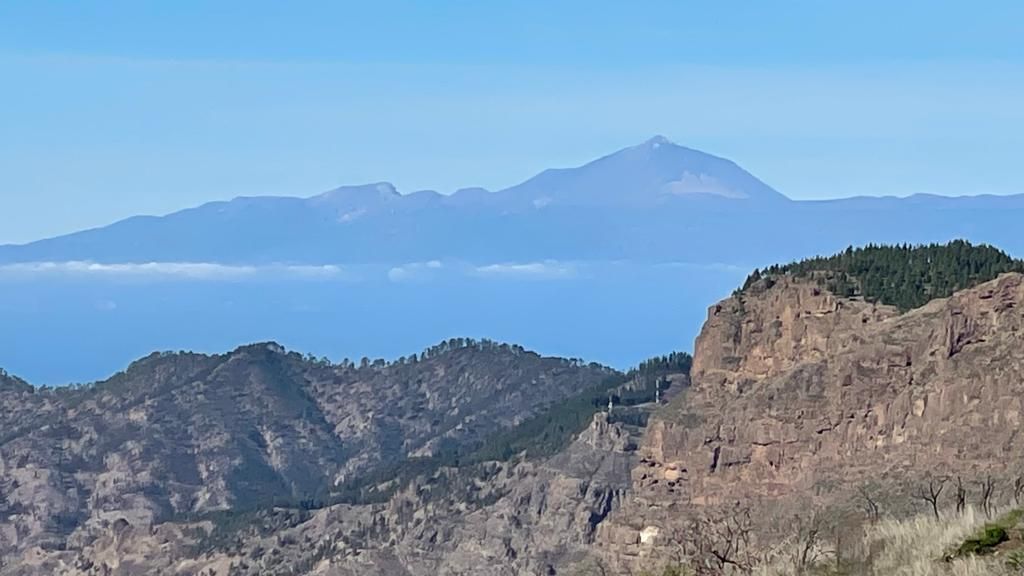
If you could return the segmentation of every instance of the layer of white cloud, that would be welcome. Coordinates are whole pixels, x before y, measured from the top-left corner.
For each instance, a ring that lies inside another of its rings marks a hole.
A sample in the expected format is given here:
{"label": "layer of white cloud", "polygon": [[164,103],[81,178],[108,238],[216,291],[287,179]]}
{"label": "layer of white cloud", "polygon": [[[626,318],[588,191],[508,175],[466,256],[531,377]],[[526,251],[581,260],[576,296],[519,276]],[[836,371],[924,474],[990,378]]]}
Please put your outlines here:
{"label": "layer of white cloud", "polygon": [[387,274],[389,281],[397,283],[424,280],[430,278],[434,272],[443,268],[443,263],[435,259],[427,262],[422,262],[412,263],[390,268]]}
{"label": "layer of white cloud", "polygon": [[372,278],[384,278],[393,283],[418,283],[435,281],[444,276],[456,276],[495,279],[559,280],[579,277],[582,271],[601,263],[544,261],[477,264],[431,260],[388,267],[369,265],[341,266],[337,265],[231,264],[200,262],[101,263],[90,261],[36,262],[0,264],[0,280],[18,280],[25,281],[68,278],[81,278],[152,281],[229,281],[252,280],[317,280],[367,281]]}
{"label": "layer of white cloud", "polygon": [[576,276],[576,268],[570,264],[550,260],[541,262],[493,264],[474,268],[476,274],[489,277],[514,278],[555,279],[570,278]]}
{"label": "layer of white cloud", "polygon": [[196,280],[225,280],[256,277],[331,278],[341,276],[343,269],[335,265],[233,265],[216,263],[196,262],[103,263],[84,261],[67,261],[63,262],[34,262],[0,265],[0,277],[23,277],[72,276],[142,278],[169,278]]}

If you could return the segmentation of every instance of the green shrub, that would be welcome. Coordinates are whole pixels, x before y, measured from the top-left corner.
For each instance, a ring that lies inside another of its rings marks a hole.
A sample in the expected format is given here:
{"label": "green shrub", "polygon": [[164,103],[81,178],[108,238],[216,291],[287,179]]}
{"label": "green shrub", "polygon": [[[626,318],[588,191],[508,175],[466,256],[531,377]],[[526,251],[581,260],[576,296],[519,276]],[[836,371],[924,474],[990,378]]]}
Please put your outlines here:
{"label": "green shrub", "polygon": [[995,547],[1009,539],[1009,535],[1006,528],[997,524],[986,524],[980,533],[969,538],[962,543],[957,550],[956,556],[983,555],[988,554],[994,551]]}

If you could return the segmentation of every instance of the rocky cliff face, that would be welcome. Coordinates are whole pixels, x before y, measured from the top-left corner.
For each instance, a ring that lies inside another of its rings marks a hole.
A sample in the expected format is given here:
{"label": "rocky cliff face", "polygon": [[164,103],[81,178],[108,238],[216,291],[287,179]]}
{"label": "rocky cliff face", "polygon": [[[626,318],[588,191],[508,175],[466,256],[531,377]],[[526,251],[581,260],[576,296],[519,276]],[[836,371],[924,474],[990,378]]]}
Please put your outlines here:
{"label": "rocky cliff face", "polygon": [[783,279],[769,287],[762,285],[712,306],[695,349],[692,389],[651,425],[641,447],[628,504],[603,525],[599,538],[614,564],[635,567],[650,559],[669,557],[689,518],[715,507],[744,503],[758,510],[760,520],[810,513],[815,508],[849,506],[858,488],[873,486],[889,494],[892,507],[914,505],[908,491],[928,475],[962,476],[975,491],[974,482],[991,474],[1002,482],[1024,471],[1024,442],[1019,433],[1024,385],[1024,276],[1010,274],[901,315],[893,308],[833,296],[809,282]]}

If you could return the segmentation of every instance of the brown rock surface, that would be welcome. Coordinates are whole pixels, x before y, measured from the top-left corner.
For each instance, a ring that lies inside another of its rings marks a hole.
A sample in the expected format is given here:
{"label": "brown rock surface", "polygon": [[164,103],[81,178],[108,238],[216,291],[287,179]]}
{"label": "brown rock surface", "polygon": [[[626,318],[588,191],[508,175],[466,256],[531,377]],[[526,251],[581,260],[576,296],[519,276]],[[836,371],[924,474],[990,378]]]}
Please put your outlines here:
{"label": "brown rock surface", "polygon": [[908,505],[907,490],[924,475],[961,475],[972,482],[988,474],[1004,478],[1024,472],[1024,440],[1019,433],[1024,382],[1024,276],[1007,273],[997,279],[901,315],[892,308],[849,299],[839,299],[808,282],[784,279],[768,289],[733,296],[712,307],[695,347],[692,388],[651,423],[640,449],[640,464],[633,472],[633,492],[627,503],[602,526],[598,541],[606,543],[609,558],[618,564],[636,566],[639,559],[667,557],[673,545],[664,537],[685,530],[687,519],[709,507],[742,501],[767,514],[797,514],[850,501],[856,488],[877,483]]}

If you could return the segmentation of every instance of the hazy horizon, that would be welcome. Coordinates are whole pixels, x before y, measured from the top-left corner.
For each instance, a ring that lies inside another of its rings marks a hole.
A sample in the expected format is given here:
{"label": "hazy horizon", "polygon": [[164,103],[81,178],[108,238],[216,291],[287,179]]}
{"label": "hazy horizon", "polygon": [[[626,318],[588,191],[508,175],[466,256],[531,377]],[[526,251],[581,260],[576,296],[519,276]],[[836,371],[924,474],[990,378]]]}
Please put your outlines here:
{"label": "hazy horizon", "polygon": [[939,10],[932,3],[737,5],[655,2],[640,6],[572,1],[553,6],[535,2],[470,6],[460,3],[310,3],[300,11],[265,2],[226,2],[215,12],[187,2],[167,5],[13,3],[0,6],[0,65],[7,89],[0,95],[0,121],[6,136],[0,146],[0,243],[24,242],[103,225],[137,214],[162,214],[236,196],[308,196],[350,183],[390,181],[402,190],[508,187],[550,167],[575,166],[660,133],[683,145],[732,159],[793,200],[924,193],[947,195],[1024,193],[1024,177],[1016,169],[1024,95],[1023,7],[1011,2]]}
{"label": "hazy horizon", "polygon": [[[270,192],[209,199],[190,205],[173,208],[166,211],[134,214],[124,217],[143,216],[162,217],[210,203],[222,202],[244,198],[288,198],[311,199],[344,187],[367,186],[378,184],[391,184],[398,195],[405,196],[421,192],[432,192],[444,196],[450,196],[462,190],[475,189],[483,189],[489,192],[496,192],[512,188],[543,172],[543,171],[528,175],[505,186],[489,188],[480,186],[468,185],[442,190],[419,187],[403,189],[390,180],[381,180],[354,182],[344,182],[326,189],[312,192],[278,193]],[[782,190],[776,190],[793,201],[825,201],[858,198],[898,198],[903,199],[915,196],[966,197],[993,196],[1010,196],[1024,193],[1024,191],[957,193],[918,192],[879,194],[864,193],[847,196],[829,196],[806,198],[791,197]],[[653,139],[666,138],[672,143],[729,160],[735,161],[735,159],[722,157],[716,154],[677,142],[659,133],[644,141],[623,146],[607,153],[572,165],[552,166],[545,169],[568,169],[580,167],[611,154],[641,145]],[[0,246],[22,244],[95,228],[101,228],[124,219],[96,223],[97,225],[84,228],[67,230],[53,235],[12,242],[0,240]],[[742,162],[735,162],[742,168]]]}

